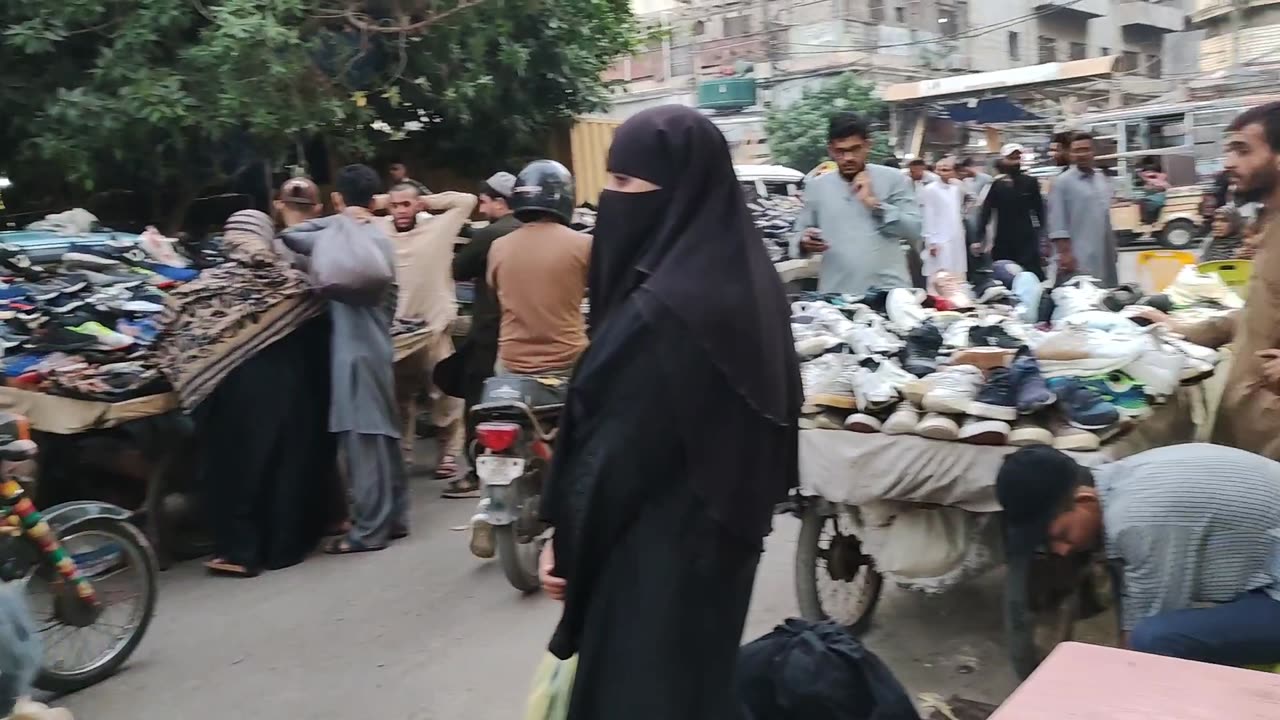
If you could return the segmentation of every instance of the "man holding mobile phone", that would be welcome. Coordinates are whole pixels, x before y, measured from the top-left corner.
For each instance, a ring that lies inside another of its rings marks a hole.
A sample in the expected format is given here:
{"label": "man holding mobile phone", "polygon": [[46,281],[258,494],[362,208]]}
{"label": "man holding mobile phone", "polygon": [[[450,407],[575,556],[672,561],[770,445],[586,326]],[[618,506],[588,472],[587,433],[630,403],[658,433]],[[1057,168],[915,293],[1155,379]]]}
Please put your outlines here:
{"label": "man holding mobile phone", "polygon": [[866,163],[872,142],[870,130],[864,121],[854,113],[839,113],[830,120],[828,151],[838,170],[815,178],[805,187],[805,205],[797,220],[793,253],[799,256],[822,253],[823,261],[819,277],[819,291],[860,295],[873,288],[908,287],[912,285],[903,243],[909,244],[912,252],[918,252],[921,229],[921,212],[908,180],[899,170]]}

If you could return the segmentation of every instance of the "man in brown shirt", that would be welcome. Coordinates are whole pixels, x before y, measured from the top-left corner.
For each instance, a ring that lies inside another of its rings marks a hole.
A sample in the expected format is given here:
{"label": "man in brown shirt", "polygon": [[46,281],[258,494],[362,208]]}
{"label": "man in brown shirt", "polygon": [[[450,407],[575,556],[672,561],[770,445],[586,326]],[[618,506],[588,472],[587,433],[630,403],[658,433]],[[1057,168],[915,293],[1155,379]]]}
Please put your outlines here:
{"label": "man in brown shirt", "polygon": [[[1165,323],[1191,341],[1211,348],[1233,344],[1233,358],[1213,426],[1211,442],[1236,447],[1280,461],[1280,320],[1280,253],[1274,248],[1280,241],[1280,223],[1269,221],[1254,263],[1244,309],[1195,325],[1174,323],[1157,311],[1146,309],[1142,314],[1149,319]],[[1269,210],[1280,206],[1280,103],[1272,103],[1251,109],[1237,117],[1228,130],[1225,166],[1245,195],[1262,200]]]}
{"label": "man in brown shirt", "polygon": [[572,177],[561,164],[542,159],[527,166],[518,177],[512,200],[515,217],[525,225],[492,242],[488,260],[488,281],[501,306],[498,358],[503,371],[518,374],[537,374],[570,370],[588,343],[581,308],[587,282],[591,237],[569,229],[574,205]]}

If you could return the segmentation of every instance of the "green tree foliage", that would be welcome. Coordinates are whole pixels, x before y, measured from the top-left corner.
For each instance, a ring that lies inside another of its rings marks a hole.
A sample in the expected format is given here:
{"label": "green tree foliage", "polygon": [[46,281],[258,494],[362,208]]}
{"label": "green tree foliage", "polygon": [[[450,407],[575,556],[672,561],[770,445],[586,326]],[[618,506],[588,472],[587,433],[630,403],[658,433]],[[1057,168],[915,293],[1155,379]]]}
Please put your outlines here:
{"label": "green tree foliage", "polygon": [[[770,151],[776,162],[806,173],[828,158],[826,148],[829,119],[837,112],[852,111],[858,113],[874,126],[882,124],[887,110],[886,104],[877,97],[871,84],[860,80],[853,73],[847,73],[816,87],[806,89],[799,100],[788,106],[771,108],[766,115],[766,129]],[[874,133],[870,161],[877,162],[889,157],[892,153],[885,131]]]}
{"label": "green tree foliage", "polygon": [[629,50],[631,17],[625,0],[61,0],[57,2],[6,2],[0,12],[0,167],[16,181],[68,199],[95,191],[122,188],[146,192],[178,218],[185,203],[251,168],[281,169],[318,137],[343,157],[367,157],[385,140],[404,140],[411,152],[471,174],[488,169],[511,154],[544,148],[549,130],[572,114],[598,109],[605,99],[599,75],[612,59]]}

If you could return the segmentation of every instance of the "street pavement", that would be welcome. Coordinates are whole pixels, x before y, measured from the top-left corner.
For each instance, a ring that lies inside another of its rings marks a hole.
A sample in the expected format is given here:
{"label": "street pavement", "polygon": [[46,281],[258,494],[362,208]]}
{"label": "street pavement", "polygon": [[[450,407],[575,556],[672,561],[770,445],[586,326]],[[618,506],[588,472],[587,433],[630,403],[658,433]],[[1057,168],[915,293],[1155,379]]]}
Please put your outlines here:
{"label": "street pavement", "polygon": [[[222,720],[240,717],[280,717],[334,720],[356,717],[396,720],[507,720],[520,717],[532,674],[558,616],[558,604],[540,595],[523,597],[506,583],[496,562],[471,558],[461,528],[473,513],[474,501],[440,499],[438,481],[421,475],[413,479],[413,536],[381,552],[342,557],[314,556],[301,565],[248,580],[206,576],[198,562],[186,562],[162,574],[160,600],[154,621],[138,652],[117,676],[78,694],[46,701],[70,708],[80,720]],[[1001,653],[998,573],[935,598],[887,587],[866,643],[891,666],[913,695],[927,693],[999,702],[1016,684]],[[780,516],[760,567],[744,640],[755,638],[797,612],[792,576],[798,521]]]}
{"label": "street pavement", "polygon": [[[223,720],[242,717],[281,717],[323,720],[358,717],[382,720],[508,720],[521,717],[530,679],[558,616],[558,604],[540,595],[523,597],[506,583],[496,561],[478,561],[467,552],[465,526],[474,509],[474,501],[440,499],[438,482],[421,474],[413,480],[413,535],[382,552],[342,557],[315,556],[299,566],[246,580],[208,577],[197,562],[188,562],[162,574],[158,612],[146,638],[124,671],[98,686],[51,702],[68,707],[82,720]],[[915,699],[933,695],[1000,703],[1017,684],[1003,653],[999,570],[937,597],[887,587],[865,643],[893,669]],[[760,636],[782,620],[798,614],[793,583],[793,560],[799,522],[781,516],[767,541],[752,600],[744,641]],[[1137,280],[1136,252],[1121,252],[1121,280]],[[423,442],[422,459],[429,460],[429,442]]]}

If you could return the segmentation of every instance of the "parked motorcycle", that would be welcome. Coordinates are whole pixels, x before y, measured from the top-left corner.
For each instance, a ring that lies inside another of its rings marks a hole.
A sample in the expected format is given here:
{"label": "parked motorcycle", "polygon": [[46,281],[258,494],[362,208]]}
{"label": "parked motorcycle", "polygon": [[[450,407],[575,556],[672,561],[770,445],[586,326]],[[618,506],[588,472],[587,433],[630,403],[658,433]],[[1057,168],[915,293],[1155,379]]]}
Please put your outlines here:
{"label": "parked motorcycle", "polygon": [[41,669],[35,680],[36,688],[57,693],[72,692],[95,684],[113,674],[139,646],[153,616],[157,595],[157,561],[148,540],[129,522],[130,512],[109,503],[81,501],[59,504],[42,513],[36,508],[23,486],[32,483],[28,473],[37,452],[25,417],[0,412],[0,581],[21,584],[27,594],[44,651]]}
{"label": "parked motorcycle", "polygon": [[[502,375],[487,379],[480,403],[473,407],[470,420],[476,424],[472,461],[482,487],[481,514],[475,518],[477,538],[492,532],[492,544],[509,583],[521,592],[530,593],[539,588],[538,561],[548,527],[539,519],[539,506],[545,474],[549,470],[556,428],[568,383],[567,378],[559,376]],[[477,544],[473,538],[473,553],[484,557],[485,550],[477,551]]]}

